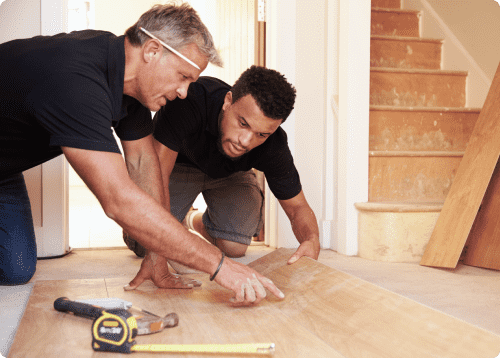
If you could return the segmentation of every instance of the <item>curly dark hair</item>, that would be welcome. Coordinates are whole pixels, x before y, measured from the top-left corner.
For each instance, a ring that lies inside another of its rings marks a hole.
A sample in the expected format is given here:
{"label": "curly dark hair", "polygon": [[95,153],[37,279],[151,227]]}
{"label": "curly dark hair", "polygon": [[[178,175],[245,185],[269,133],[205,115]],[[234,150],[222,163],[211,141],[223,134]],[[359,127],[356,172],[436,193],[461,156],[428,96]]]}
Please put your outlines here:
{"label": "curly dark hair", "polygon": [[232,103],[249,94],[253,97],[266,117],[283,121],[284,122],[294,108],[294,104],[296,96],[296,90],[286,79],[282,74],[274,70],[259,66],[254,65],[242,73],[231,89],[232,95]]}

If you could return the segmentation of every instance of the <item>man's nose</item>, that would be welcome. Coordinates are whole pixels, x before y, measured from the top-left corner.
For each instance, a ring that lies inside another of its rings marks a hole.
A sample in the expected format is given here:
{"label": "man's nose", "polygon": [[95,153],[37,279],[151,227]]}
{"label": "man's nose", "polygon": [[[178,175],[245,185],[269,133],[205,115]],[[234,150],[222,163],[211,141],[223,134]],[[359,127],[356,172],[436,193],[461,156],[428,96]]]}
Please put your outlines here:
{"label": "man's nose", "polygon": [[177,92],[177,96],[182,99],[185,99],[187,95],[187,91],[189,86],[189,83],[188,85],[184,85],[179,87],[176,92]]}
{"label": "man's nose", "polygon": [[252,132],[248,130],[244,130],[241,134],[239,139],[240,141],[240,145],[244,147],[246,150],[251,144],[251,142],[253,137],[253,133]]}

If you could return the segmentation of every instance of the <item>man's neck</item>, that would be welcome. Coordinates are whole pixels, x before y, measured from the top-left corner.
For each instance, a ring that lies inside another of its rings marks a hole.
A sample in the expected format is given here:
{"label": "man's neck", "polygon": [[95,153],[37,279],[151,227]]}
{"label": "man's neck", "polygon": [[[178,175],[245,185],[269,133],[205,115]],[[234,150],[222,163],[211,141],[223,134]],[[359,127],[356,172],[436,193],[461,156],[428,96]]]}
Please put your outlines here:
{"label": "man's neck", "polygon": [[138,65],[139,65],[138,61],[139,57],[138,55],[141,51],[141,47],[136,47],[131,44],[128,38],[125,35],[124,47],[125,45],[125,65],[124,82],[124,86],[123,93],[132,97],[134,97],[135,91],[135,85],[137,73]]}

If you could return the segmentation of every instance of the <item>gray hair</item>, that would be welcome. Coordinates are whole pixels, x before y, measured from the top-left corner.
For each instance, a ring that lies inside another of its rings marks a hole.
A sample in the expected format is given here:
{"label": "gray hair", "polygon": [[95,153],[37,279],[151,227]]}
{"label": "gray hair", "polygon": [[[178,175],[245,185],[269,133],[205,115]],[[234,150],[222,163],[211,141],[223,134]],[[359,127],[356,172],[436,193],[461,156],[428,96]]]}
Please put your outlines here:
{"label": "gray hair", "polygon": [[[172,3],[164,5],[155,5],[141,16],[136,24],[127,29],[125,33],[133,46],[140,46],[150,38],[140,30],[140,26],[145,29],[175,49],[178,50],[187,45],[193,43],[197,45],[201,53],[207,57],[207,61],[222,68],[223,62],[217,50],[214,45],[213,39],[210,33],[199,17],[197,13],[189,4],[185,3],[178,5]],[[166,53],[171,53],[167,49]]]}

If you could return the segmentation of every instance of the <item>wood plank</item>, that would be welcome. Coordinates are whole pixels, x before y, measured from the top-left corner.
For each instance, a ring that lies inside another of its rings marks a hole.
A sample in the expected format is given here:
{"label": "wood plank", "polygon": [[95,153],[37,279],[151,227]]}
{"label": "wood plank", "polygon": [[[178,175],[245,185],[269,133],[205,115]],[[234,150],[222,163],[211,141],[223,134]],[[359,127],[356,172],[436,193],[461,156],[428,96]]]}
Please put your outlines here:
{"label": "wood plank", "polygon": [[370,62],[372,67],[385,67],[408,68],[433,69],[437,70],[441,68],[441,56],[442,40],[436,40],[408,37],[382,36],[371,36],[370,47]]}
{"label": "wood plank", "polygon": [[[141,287],[140,291],[123,293],[124,280],[115,279],[107,281],[110,295],[123,297],[155,313],[162,315],[175,311],[179,316],[179,326],[161,334],[140,337],[136,340],[138,344],[160,343],[169,344],[227,344],[273,342],[277,345],[274,357],[302,357],[306,355],[317,357],[343,357],[333,347],[309,332],[301,325],[278,310],[276,305],[277,299],[269,298],[254,308],[233,308],[228,303],[231,296],[230,292],[222,289],[217,284],[209,281],[205,275],[191,275],[203,282],[202,287],[191,290],[172,290],[158,289],[151,284]],[[176,355],[182,357],[207,357],[202,354]],[[155,297],[153,302],[150,297]]]}
{"label": "wood plank", "polygon": [[[491,333],[436,311],[310,259],[304,257],[292,266],[285,263],[294,250],[279,249],[249,265],[271,278],[287,295],[283,301],[270,297],[254,308],[233,308],[227,303],[232,293],[209,281],[207,274],[191,275],[204,283],[202,287],[189,290],[175,290],[159,289],[147,282],[135,291],[125,292],[122,287],[129,281],[125,278],[99,280],[37,281],[9,357],[125,357],[129,355],[92,352],[90,329],[92,321],[55,311],[52,306],[55,298],[66,295],[71,298],[88,297],[119,297],[160,315],[175,312],[180,316],[179,326],[153,335],[136,337],[137,344],[159,343],[168,344],[214,344],[276,342],[276,357],[331,357],[335,358],[348,357],[399,357],[494,357],[500,350],[500,337]],[[175,354],[176,357],[208,357],[202,354]],[[156,353],[140,353],[140,357],[158,357]]]}
{"label": "wood plank", "polygon": [[380,357],[420,357],[495,357],[500,351],[500,336],[496,335],[376,286],[360,279],[322,265],[305,257],[292,266],[280,266],[276,263],[285,262],[294,250],[280,249],[250,264],[255,269],[272,279],[282,289],[286,296],[284,301],[276,303],[278,309],[336,348],[343,356],[352,358],[367,357],[373,358]]}
{"label": "wood plank", "polygon": [[397,150],[422,151],[465,151],[481,109],[459,108],[445,108],[441,107],[435,108],[422,107],[416,108],[394,107],[385,107],[371,106],[370,111],[369,151],[393,151]]}
{"label": "wood plank", "polygon": [[394,8],[398,9],[401,8],[401,0],[372,0],[371,3],[372,8]]}
{"label": "wood plank", "polygon": [[491,178],[500,154],[500,144],[498,140],[500,133],[500,103],[497,99],[500,92],[500,65],[494,78],[483,108],[477,121],[466,150],[437,222],[434,230],[421,261],[421,265],[454,268],[458,262]]}
{"label": "wood plank", "polygon": [[372,8],[371,13],[371,35],[385,35],[411,37],[419,37],[419,22],[420,12],[412,10],[388,9]]}
{"label": "wood plank", "polygon": [[474,222],[466,244],[466,251],[464,259],[464,263],[468,265],[493,269],[500,270],[500,222],[497,215],[500,211],[500,164],[498,162],[477,216]]}
{"label": "wood plank", "polygon": [[[369,155],[369,202],[400,202],[405,201],[419,203],[444,201],[449,191],[461,161],[462,156],[446,156],[447,152],[436,153],[432,152],[417,152],[416,154],[423,153],[427,156],[420,156],[398,155],[399,152],[383,152],[384,156]],[[407,151],[401,154],[408,154]]]}
{"label": "wood plank", "polygon": [[463,71],[449,71],[417,69],[405,69],[389,68],[371,67],[370,72],[370,105],[384,105],[414,107],[464,107],[466,104],[466,86],[467,72]]}
{"label": "wood plank", "polygon": [[35,284],[9,353],[8,357],[89,357],[91,346],[91,320],[55,311],[52,304],[57,298],[65,296],[74,299],[83,299],[107,297],[104,279],[86,280],[37,281]]}

